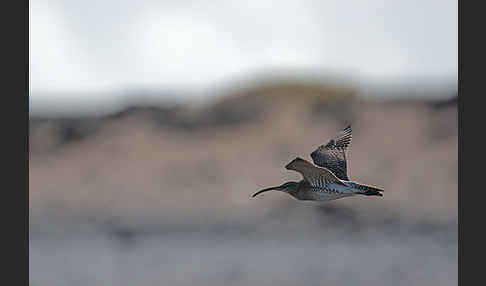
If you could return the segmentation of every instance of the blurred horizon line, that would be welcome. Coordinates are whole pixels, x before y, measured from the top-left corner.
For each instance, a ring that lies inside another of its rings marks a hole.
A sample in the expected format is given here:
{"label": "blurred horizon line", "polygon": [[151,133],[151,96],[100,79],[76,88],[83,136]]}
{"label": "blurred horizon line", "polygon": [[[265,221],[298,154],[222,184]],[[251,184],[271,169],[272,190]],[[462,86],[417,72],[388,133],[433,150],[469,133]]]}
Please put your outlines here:
{"label": "blurred horizon line", "polygon": [[378,82],[347,73],[310,71],[299,71],[293,70],[289,72],[279,69],[250,73],[243,76],[221,81],[203,88],[167,86],[136,86],[114,87],[109,89],[96,91],[33,91],[29,89],[29,116],[44,116],[49,115],[58,116],[104,114],[116,111],[132,105],[147,105],[196,104],[219,99],[249,89],[259,86],[282,84],[308,84],[356,89],[356,97],[383,100],[408,99],[446,99],[458,94],[458,81],[457,76],[443,77],[424,76],[418,77],[407,76],[391,79],[384,79]]}

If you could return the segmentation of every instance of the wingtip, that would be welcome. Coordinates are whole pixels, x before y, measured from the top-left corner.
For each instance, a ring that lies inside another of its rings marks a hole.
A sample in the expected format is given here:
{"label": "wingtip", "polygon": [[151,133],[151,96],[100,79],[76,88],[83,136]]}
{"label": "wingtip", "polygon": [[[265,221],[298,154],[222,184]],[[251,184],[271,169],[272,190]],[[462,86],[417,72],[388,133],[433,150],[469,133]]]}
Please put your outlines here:
{"label": "wingtip", "polygon": [[343,131],[348,132],[348,133],[352,131],[352,129],[351,124],[348,124],[343,130]]}
{"label": "wingtip", "polygon": [[296,158],[292,160],[292,161],[285,165],[285,169],[289,170],[291,165],[297,161],[303,161],[303,159],[299,157],[296,157]]}

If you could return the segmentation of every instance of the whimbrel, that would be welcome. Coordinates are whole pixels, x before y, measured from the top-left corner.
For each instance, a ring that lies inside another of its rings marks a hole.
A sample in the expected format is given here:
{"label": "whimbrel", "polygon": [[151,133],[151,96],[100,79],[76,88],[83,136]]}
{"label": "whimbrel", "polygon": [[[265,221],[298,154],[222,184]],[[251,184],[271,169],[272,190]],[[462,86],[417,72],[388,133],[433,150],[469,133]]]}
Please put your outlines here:
{"label": "whimbrel", "polygon": [[351,141],[352,133],[351,126],[346,126],[338,135],[319,147],[310,154],[314,164],[308,161],[298,157],[293,160],[284,167],[288,170],[298,171],[303,177],[303,180],[296,182],[291,181],[275,187],[266,188],[255,193],[252,197],[264,192],[273,190],[285,192],[299,200],[328,201],[356,195],[377,196],[382,196],[383,190],[375,187],[351,181],[348,178],[345,152]]}

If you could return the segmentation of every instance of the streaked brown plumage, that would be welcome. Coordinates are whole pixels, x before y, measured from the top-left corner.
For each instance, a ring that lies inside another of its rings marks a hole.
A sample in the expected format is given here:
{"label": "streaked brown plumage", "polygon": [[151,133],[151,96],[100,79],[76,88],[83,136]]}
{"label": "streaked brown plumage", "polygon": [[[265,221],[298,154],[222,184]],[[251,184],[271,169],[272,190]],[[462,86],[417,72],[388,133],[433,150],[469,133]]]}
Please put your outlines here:
{"label": "streaked brown plumage", "polygon": [[329,140],[327,143],[320,146],[311,153],[311,157],[315,165],[329,169],[332,172],[339,178],[342,180],[349,180],[347,174],[347,169],[346,156],[345,151],[351,142],[352,136],[352,132],[350,124],[344,129],[335,137]]}
{"label": "streaked brown plumage", "polygon": [[349,181],[347,173],[345,150],[349,146],[352,137],[351,130],[351,126],[347,126],[338,135],[319,147],[310,154],[315,165],[299,157],[293,160],[285,166],[286,169],[299,172],[304,178],[299,182],[288,182],[280,186],[267,188],[259,191],[252,196],[254,197],[261,193],[272,190],[283,191],[300,200],[304,200],[327,201],[355,195],[378,196],[382,196],[383,190],[375,187]]}

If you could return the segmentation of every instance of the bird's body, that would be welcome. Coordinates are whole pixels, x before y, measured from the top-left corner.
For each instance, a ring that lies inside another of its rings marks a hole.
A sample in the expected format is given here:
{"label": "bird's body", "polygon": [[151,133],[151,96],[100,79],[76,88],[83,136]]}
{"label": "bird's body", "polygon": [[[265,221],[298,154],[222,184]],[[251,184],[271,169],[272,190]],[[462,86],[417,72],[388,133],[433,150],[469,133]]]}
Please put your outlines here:
{"label": "bird's body", "polygon": [[[342,181],[347,185],[345,186],[334,183],[330,183],[326,185],[317,186],[313,186],[309,184],[306,180],[302,180],[296,184],[298,184],[296,188],[289,191],[288,193],[295,198],[299,200],[326,201],[333,200],[356,195],[358,194],[367,195],[363,190],[354,186],[361,185],[354,182],[348,181]],[[376,193],[373,195],[381,195]]]}
{"label": "bird's body", "polygon": [[298,182],[298,186],[296,191],[289,192],[289,194],[296,198],[296,199],[303,200],[324,201],[333,200],[353,195],[351,188],[336,184],[332,183],[327,185],[314,187],[310,185],[307,181],[303,180]]}
{"label": "bird's body", "polygon": [[276,190],[285,192],[299,200],[328,201],[356,195],[377,196],[382,196],[382,190],[374,187],[354,182],[349,180],[347,174],[347,167],[345,154],[345,150],[351,141],[351,127],[347,126],[337,137],[330,140],[327,144],[319,146],[316,150],[311,153],[311,157],[316,165],[298,157],[285,166],[286,169],[298,172],[305,178],[299,182],[288,182],[280,186],[268,188],[262,190],[254,194],[253,197],[263,192],[272,190]]}

